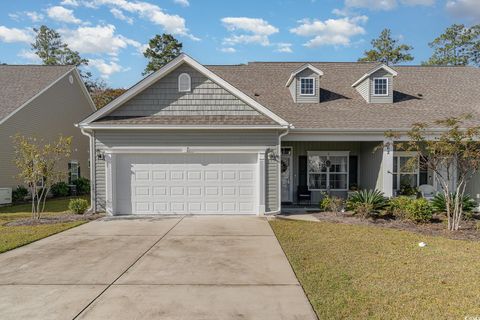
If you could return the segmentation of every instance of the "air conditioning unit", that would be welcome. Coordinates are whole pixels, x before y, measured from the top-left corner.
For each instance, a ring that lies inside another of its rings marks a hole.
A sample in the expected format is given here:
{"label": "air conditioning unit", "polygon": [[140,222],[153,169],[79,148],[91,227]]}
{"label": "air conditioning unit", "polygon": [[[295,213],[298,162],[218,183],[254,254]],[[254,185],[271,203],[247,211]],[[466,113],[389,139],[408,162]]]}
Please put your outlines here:
{"label": "air conditioning unit", "polygon": [[12,202],[12,188],[0,188],[0,205],[7,204],[11,204]]}

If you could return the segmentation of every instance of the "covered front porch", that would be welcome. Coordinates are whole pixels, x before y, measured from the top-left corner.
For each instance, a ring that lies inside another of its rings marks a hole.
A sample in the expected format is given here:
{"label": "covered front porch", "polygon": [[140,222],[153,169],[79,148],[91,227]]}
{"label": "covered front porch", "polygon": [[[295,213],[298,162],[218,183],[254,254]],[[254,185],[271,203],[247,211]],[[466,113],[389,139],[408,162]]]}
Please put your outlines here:
{"label": "covered front porch", "polygon": [[[415,193],[418,186],[427,184],[437,187],[433,178],[433,174],[419,164],[414,168],[409,168],[405,165],[412,157],[417,159],[416,153],[397,151],[383,146],[383,140],[357,141],[344,141],[339,138],[329,141],[320,141],[329,138],[320,136],[315,138],[319,141],[305,140],[307,137],[288,136],[281,142],[281,199],[283,205],[310,205],[318,207],[319,202],[325,194],[346,198],[350,192],[362,189],[376,189],[382,191],[386,197],[390,197],[402,194]],[[309,194],[311,199],[306,199],[302,194]]]}

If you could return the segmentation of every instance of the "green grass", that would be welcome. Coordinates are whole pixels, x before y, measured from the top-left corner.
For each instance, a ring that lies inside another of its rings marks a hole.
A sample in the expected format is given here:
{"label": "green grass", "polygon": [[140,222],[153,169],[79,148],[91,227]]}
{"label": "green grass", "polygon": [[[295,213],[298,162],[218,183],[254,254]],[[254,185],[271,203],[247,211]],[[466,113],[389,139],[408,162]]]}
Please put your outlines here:
{"label": "green grass", "polygon": [[[87,221],[77,221],[61,223],[39,225],[33,226],[5,226],[5,224],[12,221],[31,217],[31,204],[21,204],[5,207],[0,207],[0,253],[16,248],[57,233],[85,223]],[[68,208],[68,203],[70,199],[54,199],[46,202],[45,213],[44,211],[43,216],[52,216],[64,213]]]}
{"label": "green grass", "polygon": [[[311,303],[320,319],[463,319],[467,316],[480,316],[480,242],[452,240],[440,237],[424,236],[403,231],[374,227],[318,222],[290,221],[277,219],[270,222],[273,229]],[[417,247],[420,241],[427,242],[427,247],[423,248]]]}

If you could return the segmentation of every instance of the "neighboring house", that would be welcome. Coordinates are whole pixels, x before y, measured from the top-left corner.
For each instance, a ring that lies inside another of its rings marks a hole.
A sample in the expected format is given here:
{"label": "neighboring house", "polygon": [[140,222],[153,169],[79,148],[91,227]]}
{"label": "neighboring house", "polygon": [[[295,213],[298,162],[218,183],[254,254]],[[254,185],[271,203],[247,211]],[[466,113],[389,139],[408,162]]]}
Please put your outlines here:
{"label": "neighboring house", "polygon": [[0,187],[9,187],[14,188],[23,182],[17,178],[18,170],[14,163],[14,151],[12,137],[18,134],[25,136],[43,138],[47,143],[56,140],[60,134],[73,137],[72,146],[72,153],[69,161],[65,165],[65,171],[69,170],[69,179],[73,180],[80,176],[90,178],[88,165],[89,157],[89,141],[74,125],[96,110],[94,105],[75,67],[71,66],[6,65],[0,65]]}
{"label": "neighboring house", "polygon": [[[436,184],[431,173],[422,168],[407,173],[402,164],[415,154],[375,147],[384,144],[384,132],[391,129],[400,132],[408,130],[414,122],[435,120],[467,113],[473,114],[472,123],[479,124],[480,69],[468,67],[428,67],[412,66],[390,67],[373,63],[270,63],[256,62],[243,65],[203,66],[184,53],[158,71],[139,82],[124,94],[80,123],[80,128],[91,137],[93,189],[92,200],[96,211],[106,210],[110,214],[226,213],[247,214],[274,213],[280,211],[282,203],[296,203],[298,190],[311,192],[313,204],[319,203],[323,192],[346,197],[348,190],[356,187],[381,190],[388,197],[405,185]],[[475,197],[480,190],[477,177],[468,190]]]}

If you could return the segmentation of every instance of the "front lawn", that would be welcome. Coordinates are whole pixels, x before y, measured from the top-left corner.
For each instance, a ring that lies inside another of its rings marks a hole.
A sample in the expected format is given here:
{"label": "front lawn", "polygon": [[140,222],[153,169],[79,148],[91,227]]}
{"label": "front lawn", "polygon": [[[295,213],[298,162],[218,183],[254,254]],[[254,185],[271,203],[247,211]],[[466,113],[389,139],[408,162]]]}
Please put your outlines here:
{"label": "front lawn", "polygon": [[[31,217],[31,204],[21,204],[5,207],[0,207],[0,253],[16,248],[40,239],[65,230],[83,224],[87,220],[72,221],[48,224],[27,225],[9,226],[5,224],[22,219],[26,219]],[[51,217],[64,214],[68,209],[68,203],[70,199],[54,199],[46,202],[45,212],[42,217]]]}
{"label": "front lawn", "polygon": [[[467,316],[480,317],[480,242],[454,240],[417,234],[403,231],[375,227],[322,222],[291,221],[277,219],[269,221],[311,303],[320,319],[463,319]],[[428,245],[422,248],[417,245],[422,241]]]}

